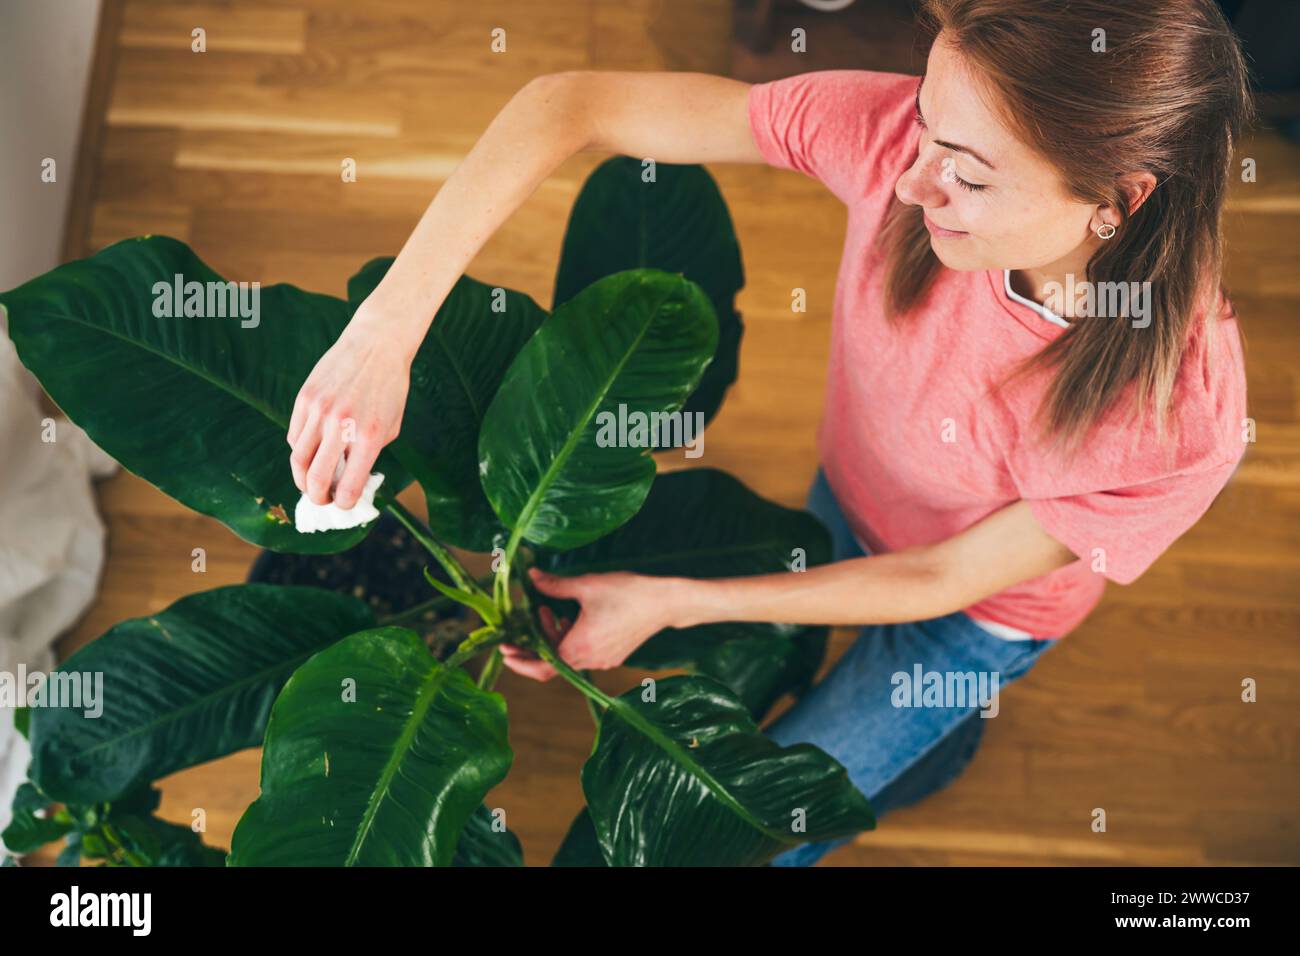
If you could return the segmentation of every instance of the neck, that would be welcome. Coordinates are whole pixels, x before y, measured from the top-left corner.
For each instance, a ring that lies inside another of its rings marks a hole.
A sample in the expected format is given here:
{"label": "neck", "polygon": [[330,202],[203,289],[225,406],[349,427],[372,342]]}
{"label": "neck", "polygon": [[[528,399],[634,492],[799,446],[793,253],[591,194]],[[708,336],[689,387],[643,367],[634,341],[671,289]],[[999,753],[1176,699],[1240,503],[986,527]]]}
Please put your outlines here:
{"label": "neck", "polygon": [[1020,295],[1044,306],[1063,318],[1070,319],[1076,318],[1075,310],[1076,302],[1068,301],[1068,297],[1053,291],[1057,289],[1064,290],[1071,288],[1069,276],[1073,276],[1073,285],[1077,290],[1087,278],[1087,263],[1093,251],[1086,243],[1069,255],[1055,262],[1039,267],[1011,270],[1010,275],[1011,287]]}

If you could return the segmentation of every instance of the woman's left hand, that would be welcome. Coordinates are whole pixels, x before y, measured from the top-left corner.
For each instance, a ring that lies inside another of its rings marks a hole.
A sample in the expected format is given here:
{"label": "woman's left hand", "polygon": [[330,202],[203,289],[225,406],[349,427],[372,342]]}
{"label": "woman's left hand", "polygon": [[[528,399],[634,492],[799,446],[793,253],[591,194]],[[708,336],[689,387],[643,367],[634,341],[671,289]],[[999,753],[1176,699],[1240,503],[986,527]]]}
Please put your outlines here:
{"label": "woman's left hand", "polygon": [[[581,606],[577,622],[569,628],[567,620],[556,622],[548,607],[540,608],[539,617],[552,642],[559,638],[558,656],[576,670],[601,670],[619,666],[638,647],[657,632],[673,624],[673,580],[622,572],[559,577],[531,567],[529,574],[537,589],[548,596],[578,601]],[[531,652],[512,645],[501,645],[504,665],[521,674],[543,681],[551,679],[557,672],[551,665]]]}

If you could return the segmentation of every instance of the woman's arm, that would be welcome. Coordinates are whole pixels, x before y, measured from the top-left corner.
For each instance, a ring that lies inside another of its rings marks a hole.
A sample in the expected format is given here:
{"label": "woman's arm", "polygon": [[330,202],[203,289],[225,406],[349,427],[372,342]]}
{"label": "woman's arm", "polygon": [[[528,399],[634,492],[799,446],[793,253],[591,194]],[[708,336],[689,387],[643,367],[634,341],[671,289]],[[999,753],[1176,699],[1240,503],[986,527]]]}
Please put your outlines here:
{"label": "woman's arm", "polygon": [[542,76],[530,82],[509,101],[436,195],[379,285],[361,305],[338,343],[322,358],[298,395],[290,425],[291,465],[297,487],[319,504],[328,503],[330,483],[343,450],[343,421],[351,420],[356,437],[335,497],[340,508],[354,505],[380,449],[398,434],[413,357],[446,295],[490,236],[565,159],[582,150],[607,151],[669,163],[762,162],[748,125],[748,83],[699,73],[568,72]]}
{"label": "woman's arm", "polygon": [[379,322],[410,356],[421,344],[438,306],[481,247],[556,168],[575,153],[588,150],[612,152],[669,163],[763,162],[749,130],[747,107],[748,84],[707,74],[669,73],[566,72],[537,77],[522,88],[500,112],[436,196],[384,278],[367,301],[366,320]]}
{"label": "woman's arm", "polygon": [[[681,628],[726,621],[771,622],[801,624],[858,625],[923,620],[956,612],[1018,583],[1035,578],[1077,560],[1077,556],[1041,529],[1024,500],[999,510],[963,532],[936,544],[825,565],[803,571],[707,580],[612,573],[563,578],[538,572],[532,576],[538,588],[551,596],[578,600],[582,613],[559,645],[560,656],[575,669],[602,669],[617,666],[650,636],[667,627]],[[516,671],[542,680],[554,675],[551,665],[510,647],[505,663]]]}
{"label": "woman's arm", "polygon": [[678,627],[728,620],[840,625],[880,624],[924,620],[961,610],[1007,588],[1042,575],[1077,560],[1077,556],[1041,529],[1024,500],[999,510],[967,530],[936,544],[839,562],[799,572],[787,572],[743,578],[682,582],[675,606]]}

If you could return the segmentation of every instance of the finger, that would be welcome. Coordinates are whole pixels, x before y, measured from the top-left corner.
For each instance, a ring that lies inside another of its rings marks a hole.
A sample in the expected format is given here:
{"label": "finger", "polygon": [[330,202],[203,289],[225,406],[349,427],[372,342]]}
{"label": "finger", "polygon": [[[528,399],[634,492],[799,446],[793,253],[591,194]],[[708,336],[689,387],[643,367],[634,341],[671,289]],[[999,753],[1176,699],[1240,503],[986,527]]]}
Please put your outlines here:
{"label": "finger", "polygon": [[523,660],[515,657],[503,658],[504,665],[519,674],[541,681],[547,680],[555,675],[554,668],[543,660]]}
{"label": "finger", "polygon": [[560,630],[557,624],[553,613],[550,607],[542,605],[539,611],[539,618],[546,636],[553,644],[560,635]]}
{"label": "finger", "polygon": [[581,576],[577,577],[567,578],[552,575],[533,566],[529,571],[530,576],[537,588],[544,593],[554,597],[578,599],[581,588]]}
{"label": "finger", "polygon": [[304,392],[301,388],[296,398],[287,435],[287,441],[292,446],[296,445],[298,436],[310,417],[312,409],[312,402],[305,397]]}
{"label": "finger", "polygon": [[290,457],[290,462],[295,484],[301,492],[307,493],[307,470],[320,443],[319,419],[316,414],[312,413],[294,445],[294,450]]}
{"label": "finger", "polygon": [[320,506],[331,502],[331,486],[339,465],[343,444],[342,432],[337,420],[331,418],[325,422],[321,430],[320,445],[307,472],[307,493],[311,500]]}
{"label": "finger", "polygon": [[345,457],[346,463],[344,473],[338,484],[334,499],[340,508],[348,509],[353,507],[359,499],[370,474],[371,467],[377,457],[378,449],[366,439],[360,439],[350,445]]}
{"label": "finger", "polygon": [[592,669],[592,642],[587,639],[586,628],[579,626],[566,635],[556,649],[559,657],[575,670]]}

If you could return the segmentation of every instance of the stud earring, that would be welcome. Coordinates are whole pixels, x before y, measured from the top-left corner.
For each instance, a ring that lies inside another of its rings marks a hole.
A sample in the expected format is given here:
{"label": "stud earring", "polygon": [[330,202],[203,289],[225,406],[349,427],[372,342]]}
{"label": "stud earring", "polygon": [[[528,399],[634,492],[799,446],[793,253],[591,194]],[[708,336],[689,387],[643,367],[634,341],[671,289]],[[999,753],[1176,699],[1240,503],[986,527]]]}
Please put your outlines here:
{"label": "stud earring", "polygon": [[1095,230],[1098,237],[1104,240],[1108,239],[1114,236],[1116,232],[1116,228],[1112,225],[1108,223],[1104,223]]}

